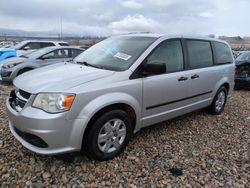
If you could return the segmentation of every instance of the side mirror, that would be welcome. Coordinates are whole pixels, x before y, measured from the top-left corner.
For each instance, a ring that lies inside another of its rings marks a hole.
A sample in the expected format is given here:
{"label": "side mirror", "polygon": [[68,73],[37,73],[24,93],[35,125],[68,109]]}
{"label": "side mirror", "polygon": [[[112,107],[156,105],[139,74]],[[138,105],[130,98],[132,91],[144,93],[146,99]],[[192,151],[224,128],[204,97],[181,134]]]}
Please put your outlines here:
{"label": "side mirror", "polygon": [[167,67],[166,69],[166,64],[158,61],[151,61],[149,62],[144,66],[143,71],[143,75],[154,75],[166,73]]}
{"label": "side mirror", "polygon": [[30,48],[31,47],[27,46],[22,49],[24,50],[30,50]]}

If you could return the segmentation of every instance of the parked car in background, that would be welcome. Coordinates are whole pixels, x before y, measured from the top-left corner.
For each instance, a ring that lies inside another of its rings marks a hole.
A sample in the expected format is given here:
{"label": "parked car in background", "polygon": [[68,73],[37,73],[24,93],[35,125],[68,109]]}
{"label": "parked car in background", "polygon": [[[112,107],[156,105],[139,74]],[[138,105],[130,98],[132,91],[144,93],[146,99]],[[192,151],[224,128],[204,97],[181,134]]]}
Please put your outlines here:
{"label": "parked car in background", "polygon": [[60,41],[49,41],[33,40],[29,40],[27,41],[23,41],[11,47],[17,51],[17,56],[25,55],[25,54],[41,48],[53,46],[68,46],[70,45],[66,42]]}
{"label": "parked car in background", "polygon": [[[23,41],[15,45],[8,48],[9,49],[4,48],[0,48],[0,54],[2,54],[3,59],[6,59],[10,57],[19,56],[24,55],[33,51],[39,49],[46,47],[53,46],[69,46],[68,43],[61,41],[44,41],[36,40],[38,41],[33,40],[31,41]],[[11,51],[11,56],[10,54]],[[1,57],[0,60],[1,62]]]}
{"label": "parked car in background", "polygon": [[79,46],[79,47],[85,50],[89,48],[91,46],[84,45],[83,45]]}
{"label": "parked car in background", "polygon": [[15,57],[16,55],[16,50],[8,48],[0,48],[0,63],[1,65],[1,61],[2,61],[11,57]]}
{"label": "parked car in background", "polygon": [[235,82],[235,87],[236,89],[245,88],[250,89],[250,51],[244,51],[246,52],[242,52],[241,55],[236,58],[235,63],[236,67]]}
{"label": "parked car in background", "polygon": [[5,81],[12,82],[16,77],[28,71],[41,67],[64,61],[69,60],[74,58],[84,51],[83,49],[77,47],[65,46],[57,46],[53,47],[47,47],[21,56],[8,59],[4,61],[1,69],[0,72],[3,81]]}
{"label": "parked car in background", "polygon": [[81,45],[70,45],[72,46],[81,48],[85,50],[86,50],[91,46]]}
{"label": "parked car in background", "polygon": [[233,54],[235,59],[241,55],[241,54],[245,52],[246,51],[233,51]]}
{"label": "parked car in background", "polygon": [[135,34],[118,36],[104,40],[88,49],[74,59],[74,63],[64,63],[49,66],[26,73],[18,77],[14,81],[15,90],[12,90],[6,102],[9,119],[9,127],[12,133],[26,148],[41,154],[56,154],[77,151],[84,149],[89,157],[99,160],[108,160],[120,154],[125,148],[132,133],[138,131],[142,128],[157,123],[203,108],[209,108],[210,112],[215,115],[220,114],[223,110],[227,100],[234,88],[234,73],[235,69],[234,60],[231,49],[227,43],[223,41],[209,38],[186,37],[180,36],[171,37],[153,34]]}

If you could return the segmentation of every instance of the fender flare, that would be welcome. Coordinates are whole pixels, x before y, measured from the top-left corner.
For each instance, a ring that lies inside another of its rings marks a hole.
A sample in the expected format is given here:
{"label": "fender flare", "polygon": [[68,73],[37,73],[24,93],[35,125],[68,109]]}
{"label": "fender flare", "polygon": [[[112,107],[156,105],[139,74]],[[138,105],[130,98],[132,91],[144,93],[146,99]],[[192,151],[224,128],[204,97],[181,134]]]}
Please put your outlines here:
{"label": "fender flare", "polygon": [[97,112],[106,107],[112,105],[121,103],[124,104],[129,105],[134,111],[136,116],[136,120],[134,132],[137,132],[141,127],[141,107],[138,101],[132,96],[128,94],[124,93],[117,92],[115,93],[111,93],[102,95],[89,102],[81,111],[78,115],[77,119],[78,117],[79,119],[83,118],[86,119],[86,125],[88,125],[90,120]]}

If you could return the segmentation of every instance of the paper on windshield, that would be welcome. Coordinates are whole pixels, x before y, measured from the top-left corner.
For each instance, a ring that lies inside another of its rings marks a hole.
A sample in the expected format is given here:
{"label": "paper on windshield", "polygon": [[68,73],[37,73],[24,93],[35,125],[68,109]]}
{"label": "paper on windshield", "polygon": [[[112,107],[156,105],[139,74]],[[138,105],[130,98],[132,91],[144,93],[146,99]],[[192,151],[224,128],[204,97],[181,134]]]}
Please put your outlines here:
{"label": "paper on windshield", "polygon": [[130,59],[132,57],[129,55],[124,53],[118,52],[113,56],[118,58],[121,59],[122,59],[126,61]]}

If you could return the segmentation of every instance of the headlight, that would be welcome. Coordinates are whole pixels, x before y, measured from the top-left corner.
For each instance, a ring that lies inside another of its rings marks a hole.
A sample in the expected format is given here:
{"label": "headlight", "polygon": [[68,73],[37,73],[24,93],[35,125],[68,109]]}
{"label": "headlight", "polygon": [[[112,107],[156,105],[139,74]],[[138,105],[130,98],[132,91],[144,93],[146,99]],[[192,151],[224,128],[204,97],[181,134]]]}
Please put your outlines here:
{"label": "headlight", "polygon": [[12,68],[24,62],[17,62],[15,63],[4,65],[3,63],[3,68]]}
{"label": "headlight", "polygon": [[49,113],[58,113],[66,111],[70,109],[75,97],[75,95],[73,94],[60,94],[46,93],[42,93],[37,95],[32,105],[33,107],[41,109]]}

